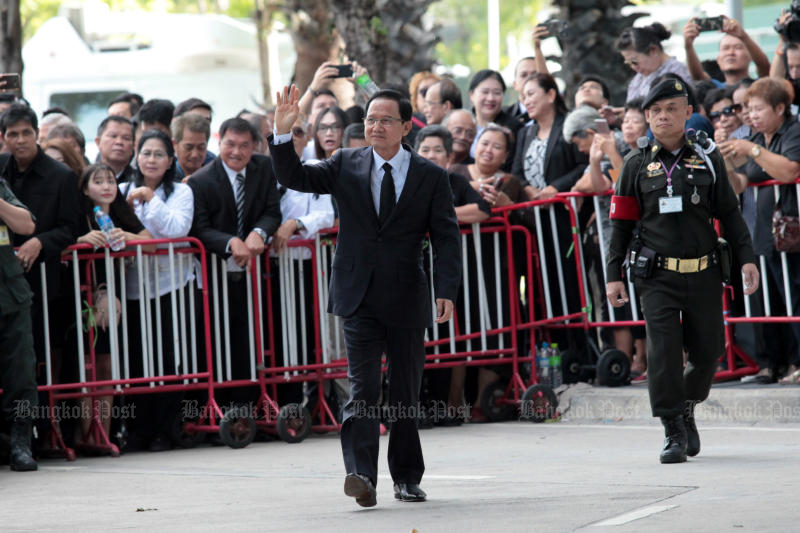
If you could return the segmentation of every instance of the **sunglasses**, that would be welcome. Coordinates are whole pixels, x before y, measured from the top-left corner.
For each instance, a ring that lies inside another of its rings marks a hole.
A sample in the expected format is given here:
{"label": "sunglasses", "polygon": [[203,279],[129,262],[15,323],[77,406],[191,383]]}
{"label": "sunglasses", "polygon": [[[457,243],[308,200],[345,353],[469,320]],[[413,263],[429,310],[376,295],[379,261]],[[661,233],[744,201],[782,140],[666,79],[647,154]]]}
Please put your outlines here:
{"label": "sunglasses", "polygon": [[736,104],[724,107],[722,110],[709,113],[709,119],[713,121],[718,119],[722,116],[732,116],[736,114],[742,110],[741,104]]}
{"label": "sunglasses", "polygon": [[418,89],[418,93],[423,97],[425,97],[429,88],[430,87],[422,87]]}

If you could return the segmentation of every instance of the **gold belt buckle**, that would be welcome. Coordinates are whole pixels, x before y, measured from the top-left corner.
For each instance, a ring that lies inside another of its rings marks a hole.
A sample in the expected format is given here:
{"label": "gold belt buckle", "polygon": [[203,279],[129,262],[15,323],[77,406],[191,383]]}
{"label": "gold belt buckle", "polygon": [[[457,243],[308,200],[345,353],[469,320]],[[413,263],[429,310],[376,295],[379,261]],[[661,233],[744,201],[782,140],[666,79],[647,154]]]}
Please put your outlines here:
{"label": "gold belt buckle", "polygon": [[681,259],[679,263],[679,273],[694,273],[699,271],[698,269],[699,263],[699,259]]}
{"label": "gold belt buckle", "polygon": [[676,258],[666,258],[666,266],[667,270],[674,271],[678,271],[678,259]]}

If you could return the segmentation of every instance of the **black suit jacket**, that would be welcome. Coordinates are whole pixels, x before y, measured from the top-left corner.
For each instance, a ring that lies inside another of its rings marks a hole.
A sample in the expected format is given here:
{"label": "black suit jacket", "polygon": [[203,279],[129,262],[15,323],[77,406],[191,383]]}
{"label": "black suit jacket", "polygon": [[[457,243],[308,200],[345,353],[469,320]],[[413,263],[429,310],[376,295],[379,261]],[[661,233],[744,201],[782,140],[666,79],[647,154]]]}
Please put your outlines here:
{"label": "black suit jacket", "polygon": [[527,114],[527,112],[524,112],[520,109],[518,100],[508,106],[503,110],[506,115],[516,120],[519,124],[519,128],[522,128],[530,119]]}
{"label": "black suit jacket", "polygon": [[[194,193],[195,207],[194,218],[190,235],[199,238],[208,250],[222,257],[228,257],[226,246],[230,239],[237,236],[237,213],[233,188],[222,164],[222,158],[217,158],[197,171],[188,182]],[[270,237],[281,224],[280,197],[274,173],[268,157],[255,153],[246,167],[245,180],[244,228],[245,237],[256,227],[260,228]]]}
{"label": "black suit jacket", "polygon": [[[583,174],[588,163],[588,156],[580,152],[574,144],[563,139],[563,126],[565,115],[557,114],[554,120],[548,139],[543,170],[546,184],[554,186],[559,192],[568,192],[571,188]],[[537,137],[539,127],[536,122],[520,130],[518,138],[514,161],[511,173],[519,178],[524,184],[528,184],[524,174],[524,159],[532,140]]]}
{"label": "black suit jacket", "polygon": [[427,277],[422,267],[424,238],[428,232],[434,251],[434,288],[436,297],[456,301],[461,275],[460,239],[447,172],[412,152],[407,177],[397,204],[385,224],[380,227],[370,187],[373,152],[371,147],[338,150],[330,159],[314,165],[302,165],[291,142],[275,145],[270,137],[270,151],[278,181],[286,187],[300,191],[334,195],[339,209],[339,232],[330,283],[328,311],[340,316],[349,317],[355,313],[369,291],[376,291],[382,304],[376,316],[384,325],[400,328],[425,328],[432,324],[431,298]]}
{"label": "black suit jacket", "polygon": [[27,280],[36,294],[41,296],[41,278],[39,270],[39,262],[45,261],[49,300],[59,296],[61,290],[59,268],[61,252],[76,241],[80,214],[77,178],[70,168],[46,155],[40,148],[38,154],[31,165],[21,177],[16,169],[16,163],[9,154],[0,154],[0,175],[5,177],[16,197],[28,208],[35,218],[36,228],[33,235],[15,235],[13,244],[17,247],[33,237],[38,238],[42,244],[42,249],[36,262],[26,275]]}

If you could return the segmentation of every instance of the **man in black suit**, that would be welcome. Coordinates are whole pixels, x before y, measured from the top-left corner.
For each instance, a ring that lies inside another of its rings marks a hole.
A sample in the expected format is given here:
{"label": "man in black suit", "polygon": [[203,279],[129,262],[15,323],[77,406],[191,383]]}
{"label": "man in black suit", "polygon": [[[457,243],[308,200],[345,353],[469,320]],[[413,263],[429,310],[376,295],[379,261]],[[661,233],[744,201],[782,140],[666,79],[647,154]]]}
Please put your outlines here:
{"label": "man in black suit", "polygon": [[355,498],[358,504],[367,507],[375,505],[379,440],[379,417],[377,413],[381,378],[381,354],[387,354],[389,385],[388,405],[391,427],[388,451],[389,469],[393,479],[395,498],[404,501],[424,501],[427,495],[418,487],[425,468],[417,429],[418,401],[425,358],[424,331],[432,322],[430,291],[422,265],[423,241],[428,233],[435,252],[434,279],[437,312],[436,323],[449,321],[460,280],[460,240],[447,173],[400,144],[411,129],[411,103],[395,91],[378,91],[367,102],[365,124],[368,147],[338,150],[329,160],[316,164],[303,166],[293,149],[289,132],[299,113],[296,86],[279,94],[275,117],[275,137],[270,139],[270,151],[278,180],[284,186],[301,191],[333,194],[339,207],[339,231],[330,284],[328,311],[343,317],[351,394],[344,408],[341,440],[346,471],[344,494]]}
{"label": "man in black suit", "polygon": [[248,330],[246,308],[246,282],[244,277],[247,266],[253,258],[262,255],[267,240],[281,224],[280,197],[275,177],[268,157],[254,153],[260,135],[249,122],[239,118],[232,118],[223,122],[220,128],[220,156],[193,174],[188,182],[194,193],[195,207],[193,226],[190,234],[201,240],[209,252],[228,259],[229,302],[231,327],[232,378],[250,378]]}
{"label": "man in black suit", "polygon": [[525,81],[531,75],[537,72],[536,61],[536,57],[524,57],[518,61],[515,70],[515,75],[513,83],[513,87],[518,95],[518,100],[506,107],[504,111],[508,115],[517,120],[522,127],[530,121],[527,110],[523,104],[523,86]]}

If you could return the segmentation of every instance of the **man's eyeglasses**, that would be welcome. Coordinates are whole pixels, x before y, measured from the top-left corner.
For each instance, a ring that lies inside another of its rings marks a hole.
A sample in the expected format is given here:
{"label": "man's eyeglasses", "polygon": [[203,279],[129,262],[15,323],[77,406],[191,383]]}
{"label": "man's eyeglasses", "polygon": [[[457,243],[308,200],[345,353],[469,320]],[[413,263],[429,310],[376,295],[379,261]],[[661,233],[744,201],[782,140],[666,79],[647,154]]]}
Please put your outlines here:
{"label": "man's eyeglasses", "polygon": [[720,119],[722,115],[727,116],[732,116],[736,114],[742,110],[741,104],[736,104],[725,107],[719,111],[709,113],[709,119],[712,121]]}
{"label": "man's eyeglasses", "polygon": [[402,118],[388,117],[377,118],[369,117],[364,120],[366,126],[373,127],[380,122],[381,127],[388,128],[396,121],[401,123],[405,121]]}
{"label": "man's eyeglasses", "polygon": [[449,131],[452,133],[450,134],[455,135],[465,135],[469,137],[473,137],[473,139],[476,134],[476,131],[472,129],[467,129],[460,127],[455,127]]}

